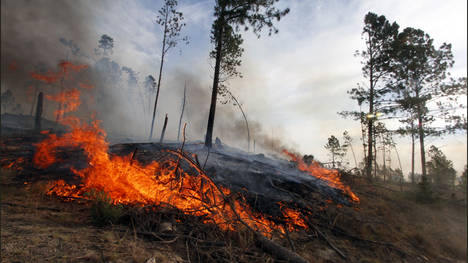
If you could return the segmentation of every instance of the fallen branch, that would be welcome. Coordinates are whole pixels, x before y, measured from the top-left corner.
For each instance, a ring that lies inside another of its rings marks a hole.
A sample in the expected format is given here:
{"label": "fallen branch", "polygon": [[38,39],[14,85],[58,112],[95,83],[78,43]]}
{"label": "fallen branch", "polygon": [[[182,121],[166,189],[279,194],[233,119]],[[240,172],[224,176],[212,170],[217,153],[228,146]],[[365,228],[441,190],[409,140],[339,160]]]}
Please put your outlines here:
{"label": "fallen branch", "polygon": [[199,175],[204,178],[213,185],[216,189],[223,197],[223,198],[231,208],[238,221],[254,234],[257,246],[266,252],[271,254],[279,259],[286,260],[293,263],[307,263],[309,262],[296,253],[285,248],[277,244],[272,241],[265,238],[264,235],[253,229],[240,217],[231,198],[228,198],[218,185],[197,165],[195,161],[190,158],[183,152],[168,150],[168,152],[172,153],[178,156],[183,159],[194,168],[198,171]]}
{"label": "fallen branch", "polygon": [[336,252],[344,259],[346,259],[347,258],[345,254],[340,250],[332,243],[331,242],[325,235],[325,234],[321,232],[318,228],[318,227],[313,224],[309,223],[309,225],[313,227],[315,231],[319,234],[319,236],[323,238],[332,249]]}

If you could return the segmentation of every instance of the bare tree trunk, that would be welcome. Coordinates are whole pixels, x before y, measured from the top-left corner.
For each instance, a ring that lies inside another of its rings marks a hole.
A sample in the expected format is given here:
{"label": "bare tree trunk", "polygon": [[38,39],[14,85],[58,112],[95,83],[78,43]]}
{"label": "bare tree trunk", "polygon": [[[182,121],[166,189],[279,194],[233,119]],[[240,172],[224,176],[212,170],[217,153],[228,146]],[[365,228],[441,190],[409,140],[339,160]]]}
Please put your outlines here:
{"label": "bare tree trunk", "polygon": [[165,119],[163,127],[161,134],[160,141],[160,143],[162,143],[164,138],[167,124],[168,120],[167,112],[165,118]]}
{"label": "bare tree trunk", "polygon": [[353,157],[355,164],[356,169],[358,166],[356,157],[351,143],[350,144],[349,143],[350,147]]}
{"label": "bare tree trunk", "polygon": [[36,99],[35,99],[38,95],[38,89],[39,91],[38,85],[35,85],[35,90],[33,98],[33,102],[31,108],[30,115],[33,116],[35,105],[36,107]]}
{"label": "bare tree trunk", "polygon": [[411,159],[411,181],[413,185],[415,182],[414,172],[415,160],[415,139],[414,124],[412,120],[411,125],[411,138],[412,142]]}
{"label": "bare tree trunk", "polygon": [[403,172],[401,162],[398,151],[396,147],[396,145],[394,145],[394,147],[397,157],[399,165],[400,170],[402,174],[401,173],[400,180],[400,190],[402,193],[403,189],[403,175],[404,177]]}
{"label": "bare tree trunk", "polygon": [[149,141],[153,140],[152,139],[153,132],[155,119],[157,106],[161,82],[162,73],[164,61],[166,41],[167,30],[168,12],[166,12],[165,21],[164,31],[162,48],[161,55],[161,60],[158,79],[156,96],[154,106],[152,120],[150,130]]}
{"label": "bare tree trunk", "polygon": [[370,56],[370,70],[369,74],[370,80],[369,101],[369,113],[370,115],[368,119],[368,151],[367,168],[366,166],[367,176],[368,180],[372,180],[372,176],[371,171],[372,171],[373,143],[373,135],[374,131],[373,131],[374,109],[374,90],[373,69],[373,61],[372,52],[373,51],[369,52]]}
{"label": "bare tree trunk", "polygon": [[37,132],[41,131],[41,121],[43,110],[43,94],[44,93],[40,92],[37,99],[37,103],[35,119],[35,124],[34,128]]}
{"label": "bare tree trunk", "polygon": [[186,83],[184,86],[184,92],[183,97],[182,108],[180,117],[179,121],[178,132],[177,141],[179,141],[181,126],[183,116],[185,108],[186,98]]}
{"label": "bare tree trunk", "polygon": [[222,57],[222,53],[223,39],[222,40],[224,25],[224,12],[225,8],[223,5],[217,25],[217,39],[216,56],[214,77],[213,81],[212,94],[209,115],[207,126],[207,130],[205,140],[205,146],[211,149],[212,143],[212,139],[214,123],[217,99],[219,79],[220,69]]}
{"label": "bare tree trunk", "polygon": [[383,155],[382,154],[383,159],[383,168],[382,168],[384,179],[384,183],[386,180],[386,168],[385,153],[385,146],[382,141]]}
{"label": "bare tree trunk", "polygon": [[[364,125],[363,124],[363,120],[362,115],[360,119],[361,129],[361,136],[363,147],[363,151],[364,161],[365,163],[367,159],[366,142],[366,138],[365,134],[366,130]],[[359,105],[360,109],[360,113],[364,113],[362,111],[361,105]]]}
{"label": "bare tree trunk", "polygon": [[335,168],[335,155],[332,151],[332,168]]}
{"label": "bare tree trunk", "polygon": [[[63,100],[60,100],[55,122],[58,123],[59,119],[60,121],[62,110],[63,104]],[[63,96],[64,88],[64,77],[62,77],[60,83],[60,95]]]}
{"label": "bare tree trunk", "polygon": [[249,153],[250,149],[250,132],[248,122],[245,114],[240,104],[233,94],[232,93],[228,91],[228,92],[230,95],[234,100],[241,112],[244,118],[246,125],[247,133],[248,151]]}
{"label": "bare tree trunk", "polygon": [[420,148],[421,161],[422,173],[423,180],[427,180],[428,179],[427,176],[425,162],[426,164],[425,157],[424,138],[423,122],[421,114],[419,108],[418,119],[418,128],[419,132]]}
{"label": "bare tree trunk", "polygon": [[376,138],[375,131],[372,137],[373,137],[372,143],[373,141],[374,152],[373,150],[374,157],[373,155],[374,168],[373,172],[374,172],[373,176],[375,180],[377,177],[377,155],[376,142]]}

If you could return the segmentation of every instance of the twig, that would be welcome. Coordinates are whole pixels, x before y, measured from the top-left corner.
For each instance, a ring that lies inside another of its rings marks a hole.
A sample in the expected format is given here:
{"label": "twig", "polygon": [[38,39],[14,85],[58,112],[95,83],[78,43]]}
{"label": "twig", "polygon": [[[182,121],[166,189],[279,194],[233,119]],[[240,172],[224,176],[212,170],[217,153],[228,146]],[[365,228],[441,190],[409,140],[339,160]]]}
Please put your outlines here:
{"label": "twig", "polygon": [[[184,123],[183,132],[183,142],[181,148],[178,150],[181,152],[183,152],[183,150],[185,143],[186,138],[185,135],[186,123]],[[180,163],[180,156],[177,161],[175,171],[174,170],[174,174],[177,178],[178,167],[179,169]],[[180,187],[182,187],[183,183],[183,177],[180,184]]]}
{"label": "twig", "polygon": [[292,241],[290,238],[289,232],[286,227],[284,228],[285,234],[289,243],[293,252],[294,251],[296,250]]}
{"label": "twig", "polygon": [[346,259],[347,258],[345,254],[340,250],[332,243],[329,240],[313,223],[312,225],[309,221],[309,225],[313,227],[316,232],[325,240],[330,247],[334,250],[344,259]]}
{"label": "twig", "polygon": [[134,160],[137,152],[138,151],[138,147],[135,147],[134,152],[133,150],[132,156],[130,162],[130,166],[132,166]]}
{"label": "twig", "polygon": [[186,248],[187,258],[188,262],[191,263],[190,259],[189,248],[188,244],[188,240],[186,240],[185,245],[186,243]]}
{"label": "twig", "polygon": [[206,179],[216,190],[220,193],[224,200],[231,208],[231,210],[239,222],[243,225],[250,231],[254,234],[256,241],[257,245],[267,252],[281,259],[287,260],[294,263],[307,263],[309,262],[296,253],[285,248],[277,244],[272,241],[267,239],[261,234],[257,231],[251,228],[239,215],[231,198],[228,198],[224,192],[221,189],[211,178],[207,176],[203,169],[197,166],[194,160],[193,160],[187,156],[182,152],[168,150],[168,152],[172,153],[179,156],[184,159],[194,168],[198,171],[199,175]]}

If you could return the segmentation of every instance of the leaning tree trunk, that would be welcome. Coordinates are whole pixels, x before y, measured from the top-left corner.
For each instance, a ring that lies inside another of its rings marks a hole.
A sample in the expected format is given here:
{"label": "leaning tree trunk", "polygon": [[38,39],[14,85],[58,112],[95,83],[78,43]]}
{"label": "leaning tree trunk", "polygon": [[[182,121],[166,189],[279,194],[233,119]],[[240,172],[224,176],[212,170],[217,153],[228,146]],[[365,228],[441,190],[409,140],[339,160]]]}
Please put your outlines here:
{"label": "leaning tree trunk", "polygon": [[166,113],[164,124],[163,127],[161,134],[160,141],[160,143],[163,143],[164,138],[165,134],[168,121],[168,117]]}
{"label": "leaning tree trunk", "polygon": [[250,151],[250,131],[247,118],[246,117],[245,113],[242,108],[240,104],[233,94],[232,93],[228,91],[230,95],[237,105],[241,112],[245,121],[246,125],[247,133],[248,151],[249,153]]}
{"label": "leaning tree trunk", "polygon": [[212,143],[212,138],[216,106],[218,91],[219,78],[221,62],[222,58],[222,45],[223,43],[222,38],[223,34],[224,12],[224,5],[220,14],[217,26],[217,41],[216,54],[215,69],[213,83],[212,94],[210,108],[205,141],[205,146],[211,149]]}
{"label": "leaning tree trunk", "polygon": [[179,121],[178,130],[177,141],[179,141],[180,133],[181,129],[181,125],[184,112],[185,108],[186,100],[186,83],[184,86],[184,92],[183,97],[182,108],[180,117]]}
{"label": "leaning tree trunk", "polygon": [[163,68],[165,51],[166,41],[167,22],[168,18],[168,14],[166,11],[165,21],[162,50],[161,53],[161,61],[160,65],[158,81],[157,86],[157,90],[154,107],[151,125],[149,139],[147,140],[151,141],[152,139],[154,127],[157,105],[159,95],[161,80],[162,72]]}

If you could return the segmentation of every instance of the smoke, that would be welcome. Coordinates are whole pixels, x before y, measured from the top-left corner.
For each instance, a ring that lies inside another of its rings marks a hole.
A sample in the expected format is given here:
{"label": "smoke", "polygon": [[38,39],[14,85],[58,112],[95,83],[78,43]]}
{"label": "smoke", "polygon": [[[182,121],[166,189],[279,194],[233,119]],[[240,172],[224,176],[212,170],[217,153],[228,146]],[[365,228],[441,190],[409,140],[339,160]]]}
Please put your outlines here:
{"label": "smoke", "polygon": [[[125,39],[107,32],[97,32],[95,24],[102,12],[111,6],[113,2],[39,0],[35,1],[17,0],[19,1],[2,1],[2,51],[2,74],[1,85],[2,93],[9,89],[22,108],[18,113],[29,115],[34,107],[35,97],[41,90],[46,94],[55,94],[61,90],[60,83],[48,84],[30,79],[30,73],[59,72],[58,62],[68,60],[76,64],[90,65],[87,69],[73,76],[73,80],[63,82],[65,89],[75,87],[80,83],[95,87],[82,93],[82,105],[76,114],[85,119],[96,113],[96,118],[102,120],[102,125],[111,137],[144,140],[148,137],[155,95],[145,84],[145,80],[149,74],[155,75],[159,60],[152,57],[148,61],[132,59],[136,47],[129,46]],[[191,141],[204,140],[208,116],[212,82],[211,77],[196,73],[198,69],[177,67],[163,72],[153,138],[159,138],[165,114],[168,114],[169,120],[165,138],[176,141],[184,87],[187,86],[187,98],[183,122],[187,123],[186,138]],[[247,150],[248,146],[246,124],[241,112],[232,102],[217,105],[213,139],[219,137],[223,143]],[[284,141],[285,133],[280,129],[265,129],[259,121],[248,118],[248,123],[250,130],[250,151],[260,152],[277,153],[294,147]],[[115,38],[114,52],[108,56],[94,52],[98,45],[99,38],[103,33]],[[44,104],[44,118],[55,120],[54,112],[58,104],[47,100]],[[154,43],[145,43],[154,48]]]}

